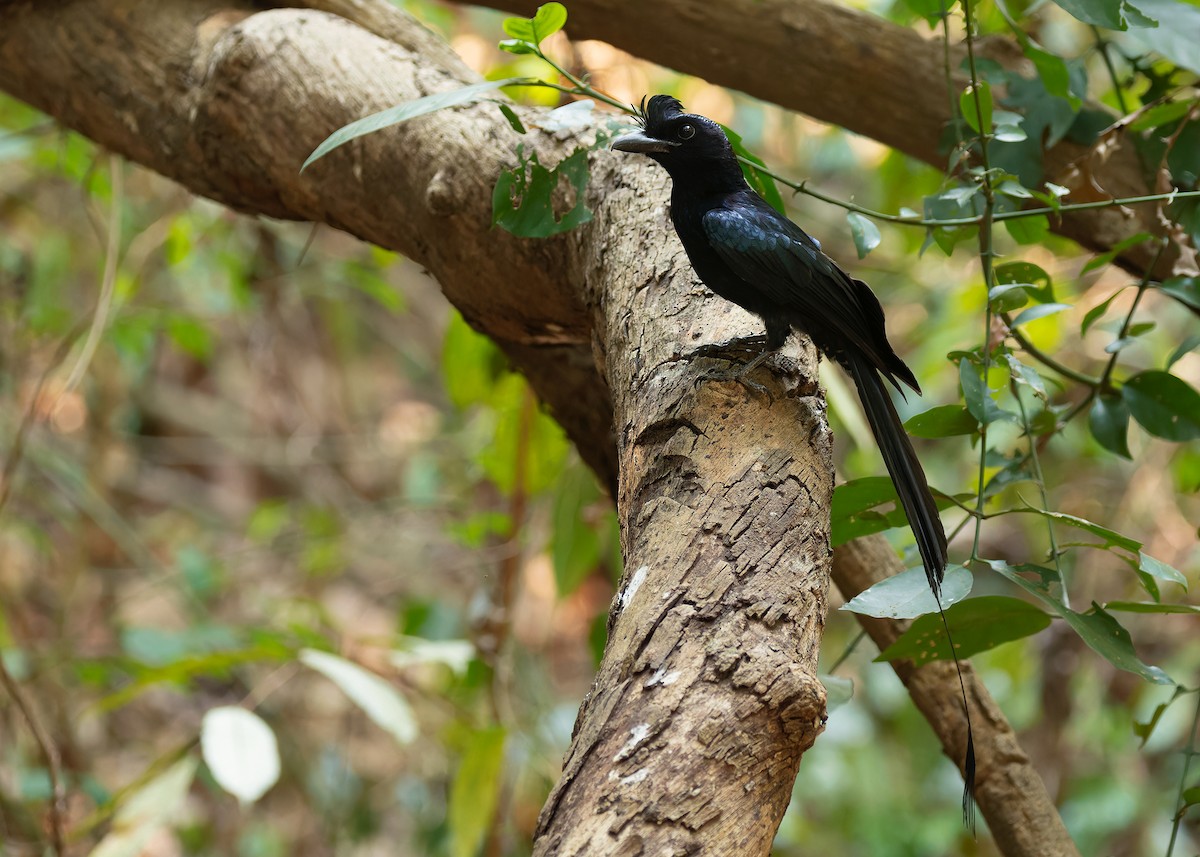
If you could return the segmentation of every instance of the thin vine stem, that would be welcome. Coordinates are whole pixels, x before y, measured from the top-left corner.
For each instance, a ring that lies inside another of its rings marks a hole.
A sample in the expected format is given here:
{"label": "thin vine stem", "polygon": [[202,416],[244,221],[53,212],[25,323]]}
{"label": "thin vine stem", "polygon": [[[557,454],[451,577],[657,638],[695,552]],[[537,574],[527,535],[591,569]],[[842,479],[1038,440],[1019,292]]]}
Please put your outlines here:
{"label": "thin vine stem", "polygon": [[1197,754],[1196,741],[1197,730],[1200,726],[1200,692],[1197,692],[1197,704],[1190,731],[1188,744],[1184,752],[1185,756],[1183,768],[1181,774],[1176,805],[1176,810],[1174,814],[1171,834],[1166,853],[1166,857],[1171,857],[1182,820],[1188,806],[1183,796],[1186,788],[1188,776],[1192,759]]}
{"label": "thin vine stem", "polygon": [[1111,81],[1117,102],[1123,116],[1130,113],[1126,102],[1121,84],[1110,54],[1110,42],[1104,38],[1097,26],[1092,24],[1091,28],[1096,40],[1096,45]]}
{"label": "thin vine stem", "polygon": [[[1029,459],[1032,466],[1036,484],[1038,488],[1043,509],[1049,510],[1050,506],[1048,492],[1038,452],[1038,439],[1035,437],[1024,401],[1015,380],[1010,382],[1010,389],[1018,405],[1025,434],[1029,442]],[[1063,606],[1070,610],[1068,588],[1068,581],[1061,563],[1060,553],[1052,520],[1047,517],[1046,522],[1052,561],[1060,582]]]}
{"label": "thin vine stem", "polygon": [[[992,233],[995,214],[995,198],[988,150],[989,128],[982,127],[983,112],[979,78],[974,51],[975,31],[971,0],[962,0],[971,94],[975,105],[975,114],[980,120],[979,137],[981,174],[979,179],[984,198],[984,207],[979,234],[979,254],[986,295],[991,293],[994,281]],[[971,557],[978,560],[982,529],[982,516],[986,500],[985,486],[987,442],[987,422],[980,422],[980,449],[977,479],[978,485],[975,522]],[[985,397],[988,374],[991,366],[992,314],[991,301],[985,301],[982,353],[982,377]]]}
{"label": "thin vine stem", "polygon": [[[831,196],[808,186],[807,180],[796,181],[739,154],[739,161],[797,193],[803,194],[851,212],[859,213],[874,220],[900,225],[927,228],[969,226],[982,225],[983,215],[955,218],[934,218],[886,213]],[[1020,209],[992,213],[992,221],[996,222],[1021,219],[1040,215],[1053,216],[1080,211],[1155,202],[1172,202],[1178,199],[1200,198],[1200,190],[1192,191],[1174,189],[1168,192],[1060,205]],[[637,115],[633,107],[617,100],[562,69],[552,59],[542,57],[570,82],[570,86],[534,78],[512,85],[548,88],[566,94],[594,98],[628,115]]]}

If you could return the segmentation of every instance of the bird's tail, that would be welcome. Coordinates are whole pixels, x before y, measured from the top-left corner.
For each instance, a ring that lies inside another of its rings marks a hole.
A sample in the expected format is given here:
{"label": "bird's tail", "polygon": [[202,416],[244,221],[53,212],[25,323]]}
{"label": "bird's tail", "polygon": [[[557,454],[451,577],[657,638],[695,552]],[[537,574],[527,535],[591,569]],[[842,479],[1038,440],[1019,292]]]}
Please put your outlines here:
{"label": "bird's tail", "polygon": [[849,352],[841,360],[854,380],[869,423],[917,542],[929,586],[938,601],[938,606],[958,675],[967,730],[963,767],[964,780],[963,809],[964,824],[974,833],[974,799],[975,757],[972,727],[964,680],[947,619],[940,602],[940,590],[948,559],[947,541],[942,523],[923,470],[892,401],[882,376],[865,356]]}
{"label": "bird's tail", "polygon": [[935,596],[940,596],[940,587],[948,560],[947,541],[941,520],[923,470],[879,372],[863,355],[851,353],[845,355],[843,363],[854,381],[868,421],[916,540],[930,587]]}

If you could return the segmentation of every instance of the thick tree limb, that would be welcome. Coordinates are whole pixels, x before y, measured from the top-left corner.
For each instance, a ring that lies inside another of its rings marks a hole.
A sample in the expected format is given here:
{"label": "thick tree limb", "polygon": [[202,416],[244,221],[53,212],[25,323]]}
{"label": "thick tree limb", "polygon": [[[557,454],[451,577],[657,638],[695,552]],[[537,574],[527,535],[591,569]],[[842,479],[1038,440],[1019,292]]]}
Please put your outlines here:
{"label": "thick tree limb", "polygon": [[[673,358],[703,339],[719,340],[754,327],[748,316],[709,296],[691,277],[666,224],[663,176],[601,152],[593,158],[592,224],[556,240],[524,241],[490,228],[490,187],[511,160],[516,136],[490,104],[446,111],[353,143],[300,175],[299,164],[329,131],[372,111],[468,81],[469,75],[431,36],[383,3],[326,0],[320,4],[363,19],[365,26],[313,10],[256,11],[250,0],[83,0],[47,2],[0,3],[0,86],[112,149],[243,212],[327,223],[408,255],[429,268],[467,319],[494,338],[532,382],[594,469],[615,485],[630,572],[613,611],[609,652],[580,717],[564,775],[540,821],[539,852],[658,853],[703,842],[711,853],[767,853],[801,755],[820,729],[824,700],[813,673],[823,614],[829,484],[828,434],[808,352],[793,353],[785,368],[792,390],[772,403],[746,398],[739,387],[709,384],[694,392],[694,368]],[[1007,795],[999,806],[986,805],[998,792],[984,791],[980,797],[988,820],[1053,815],[1053,807],[1035,796]],[[535,133],[526,139],[549,163],[571,143]]]}

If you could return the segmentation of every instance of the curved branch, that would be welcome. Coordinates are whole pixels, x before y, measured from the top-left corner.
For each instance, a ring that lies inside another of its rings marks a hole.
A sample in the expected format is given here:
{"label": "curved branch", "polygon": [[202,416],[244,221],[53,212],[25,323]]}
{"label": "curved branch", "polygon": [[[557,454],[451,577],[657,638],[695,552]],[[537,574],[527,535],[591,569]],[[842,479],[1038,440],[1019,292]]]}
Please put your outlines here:
{"label": "curved branch", "polygon": [[[594,688],[581,711],[565,771],[539,822],[538,853],[606,852],[640,844],[648,854],[691,850],[700,842],[713,853],[766,853],[788,800],[800,756],[821,729],[824,700],[813,670],[823,622],[830,482],[829,437],[808,351],[792,351],[783,369],[793,388],[770,403],[745,398],[741,388],[710,384],[695,392],[693,367],[676,359],[703,338],[722,339],[757,327],[749,316],[697,289],[677,243],[667,241],[663,176],[601,152],[592,158],[592,224],[556,239],[528,242],[490,228],[490,194],[496,175],[511,161],[516,135],[491,104],[450,110],[356,141],[299,175],[303,159],[332,130],[374,110],[467,82],[472,76],[430,34],[382,1],[315,1],[365,24],[319,12],[290,9],[259,12],[253,0],[63,0],[54,4],[17,2],[0,5],[0,86],[101,143],[219,201],[245,212],[327,223],[409,256],[430,269],[464,317],[497,341],[554,411],[589,464],[614,487],[629,572],[610,619],[610,643]],[[1030,812],[1026,802],[988,807],[993,793],[983,788],[979,802],[992,824]],[[550,163],[575,141],[534,134],[522,139]]]}

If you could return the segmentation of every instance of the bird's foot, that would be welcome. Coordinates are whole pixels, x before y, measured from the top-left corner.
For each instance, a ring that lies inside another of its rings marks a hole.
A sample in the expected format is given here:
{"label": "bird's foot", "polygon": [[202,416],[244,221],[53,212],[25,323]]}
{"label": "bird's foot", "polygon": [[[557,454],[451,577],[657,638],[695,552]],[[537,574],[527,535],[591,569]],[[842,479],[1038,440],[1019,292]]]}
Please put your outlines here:
{"label": "bird's foot", "polygon": [[750,379],[749,375],[772,353],[768,350],[760,350],[754,359],[739,367],[730,369],[712,369],[700,374],[696,381],[696,387],[705,382],[735,382],[750,390],[766,397],[769,403],[773,403],[774,397],[764,385]]}

